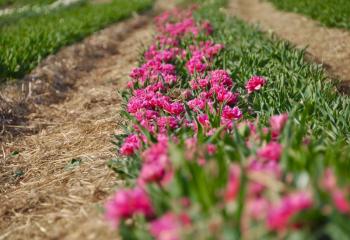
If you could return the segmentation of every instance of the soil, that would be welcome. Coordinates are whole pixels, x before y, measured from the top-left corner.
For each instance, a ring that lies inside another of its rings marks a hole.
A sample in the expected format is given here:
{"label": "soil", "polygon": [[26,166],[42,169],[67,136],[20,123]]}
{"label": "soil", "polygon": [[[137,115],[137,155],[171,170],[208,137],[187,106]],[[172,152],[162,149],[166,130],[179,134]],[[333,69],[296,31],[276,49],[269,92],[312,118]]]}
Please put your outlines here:
{"label": "soil", "polygon": [[349,92],[350,80],[350,32],[345,30],[323,27],[320,23],[299,14],[283,12],[276,9],[273,5],[268,2],[259,0],[230,0],[229,13],[238,17],[252,24],[258,24],[262,30],[271,33],[275,33],[279,38],[287,40],[294,44],[299,48],[303,48],[307,47],[307,51],[311,56],[311,60],[323,64],[330,74],[331,78],[337,78],[341,80],[340,87],[343,91]]}
{"label": "soil", "polygon": [[140,16],[136,15],[131,19],[111,26],[89,37],[82,42],[63,49],[58,53],[48,58],[22,81],[18,84],[11,84],[0,91],[0,120],[2,124],[2,138],[0,138],[0,210],[0,240],[9,239],[117,239],[119,235],[103,220],[102,205],[118,186],[117,176],[108,168],[106,162],[116,156],[115,150],[111,142],[113,133],[118,132],[124,120],[118,116],[121,101],[116,91],[125,87],[131,68],[137,65],[137,60],[143,47],[149,44],[153,33],[152,16],[161,9],[173,7],[173,2],[158,1],[156,11]]}

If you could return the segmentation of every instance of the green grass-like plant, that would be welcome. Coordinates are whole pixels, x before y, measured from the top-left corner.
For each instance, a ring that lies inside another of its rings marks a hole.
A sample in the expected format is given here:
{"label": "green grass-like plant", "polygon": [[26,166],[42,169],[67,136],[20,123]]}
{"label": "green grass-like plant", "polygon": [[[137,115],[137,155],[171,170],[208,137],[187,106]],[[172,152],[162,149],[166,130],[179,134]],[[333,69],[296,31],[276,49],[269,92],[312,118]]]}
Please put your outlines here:
{"label": "green grass-like plant", "polygon": [[309,123],[310,131],[318,137],[322,136],[332,142],[336,140],[342,140],[350,142],[350,130],[349,126],[350,114],[350,98],[339,93],[336,89],[337,81],[330,81],[322,67],[316,64],[307,62],[304,57],[304,51],[296,49],[290,44],[284,41],[279,40],[273,36],[268,36],[257,29],[235,18],[230,18],[212,8],[202,8],[198,16],[201,18],[209,19],[213,23],[216,30],[212,41],[223,43],[225,47],[224,53],[220,55],[221,60],[216,61],[214,68],[224,68],[230,71],[234,76],[239,76],[234,80],[242,87],[246,80],[253,75],[267,76],[269,83],[273,87],[266,92],[257,96],[253,100],[253,109],[257,110],[257,117],[262,118],[284,112],[300,112],[308,111],[308,118],[306,119]]}
{"label": "green grass-like plant", "polygon": [[327,26],[333,27],[344,28],[350,29],[350,1],[346,0],[268,0],[271,2],[278,8],[282,10],[290,11],[303,14],[308,16],[314,19],[319,21]]}
{"label": "green grass-like plant", "polygon": [[[217,10],[225,4],[225,0],[209,1],[197,13],[198,20],[209,20],[214,26],[214,35],[200,40],[211,40],[216,43],[223,43],[225,47],[210,66],[211,69],[225,69],[233,79],[235,91],[241,92],[241,98],[237,104],[244,114],[245,119],[258,121],[258,135],[266,137],[257,141],[261,143],[271,141],[271,136],[262,134],[262,129],[269,125],[268,120],[273,115],[288,112],[289,120],[280,138],[283,149],[280,164],[282,175],[279,181],[285,184],[282,188],[277,185],[266,186],[270,194],[280,194],[295,190],[312,191],[313,197],[313,208],[294,216],[293,220],[301,223],[300,228],[292,228],[281,235],[264,230],[264,221],[244,230],[242,226],[246,219],[242,217],[249,200],[248,186],[249,172],[247,165],[255,156],[258,146],[248,146],[246,140],[251,131],[238,127],[228,134],[220,129],[215,114],[211,115],[208,109],[204,110],[209,116],[210,124],[218,131],[211,136],[206,136],[204,128],[197,122],[198,130],[196,134],[190,129],[182,126],[174,131],[169,128],[168,135],[177,137],[174,143],[170,141],[169,153],[174,172],[173,180],[166,186],[149,184],[147,188],[157,215],[161,215],[167,212],[182,212],[182,206],[175,201],[185,196],[191,200],[191,206],[186,213],[192,217],[193,232],[185,233],[187,237],[181,239],[218,239],[222,235],[222,239],[244,239],[245,234],[255,236],[247,239],[349,239],[350,233],[348,215],[334,210],[333,201],[321,186],[325,170],[329,168],[333,170],[341,186],[348,186],[350,178],[348,173],[350,169],[350,98],[336,91],[336,82],[330,81],[325,72],[320,66],[306,61],[304,57],[304,51],[296,49],[288,43],[267,35],[237,19],[229,17]],[[232,163],[240,166],[241,172],[239,189],[232,209],[223,209],[220,189],[224,189],[228,177],[227,172]],[[138,153],[126,159],[117,159],[110,162],[110,167],[121,176],[128,178],[137,178],[146,150],[142,154]],[[120,225],[120,232],[124,239],[152,239],[148,234],[144,219],[137,219],[134,225]],[[215,144],[216,152],[213,157],[208,157],[202,167],[197,163],[204,155],[194,154],[189,157],[187,140],[191,135],[195,137],[198,150],[208,143]],[[267,84],[258,94],[247,95],[243,86],[252,75],[264,76],[267,80]],[[178,59],[175,63],[180,82],[171,87],[178,89],[188,88],[189,81],[193,79],[183,67],[186,63]],[[148,140],[146,144],[156,141],[150,132],[138,125]],[[216,226],[221,230],[213,234],[210,223],[212,219],[221,219]],[[183,49],[193,44],[193,39],[183,38],[180,44]],[[192,112],[188,109],[186,117],[193,120]],[[135,128],[130,127],[128,132],[134,132]],[[328,212],[322,211],[332,205]],[[131,96],[125,93],[126,101]],[[119,136],[118,141],[126,136]]]}
{"label": "green grass-like plant", "polygon": [[20,7],[26,5],[42,5],[49,4],[55,2],[55,0],[0,0],[0,8],[11,7]]}
{"label": "green grass-like plant", "polygon": [[144,10],[152,6],[152,0],[132,0],[128,1],[120,0],[113,0],[112,2],[103,4],[95,4],[89,3],[80,5],[76,5],[69,8],[64,8],[45,15],[35,16],[28,18],[21,18],[14,24],[7,25],[0,28],[0,82],[4,82],[5,80],[23,77],[26,73],[32,69],[45,57],[50,54],[54,53],[63,46],[67,45],[82,39],[86,36],[114,22],[130,16],[131,12]]}

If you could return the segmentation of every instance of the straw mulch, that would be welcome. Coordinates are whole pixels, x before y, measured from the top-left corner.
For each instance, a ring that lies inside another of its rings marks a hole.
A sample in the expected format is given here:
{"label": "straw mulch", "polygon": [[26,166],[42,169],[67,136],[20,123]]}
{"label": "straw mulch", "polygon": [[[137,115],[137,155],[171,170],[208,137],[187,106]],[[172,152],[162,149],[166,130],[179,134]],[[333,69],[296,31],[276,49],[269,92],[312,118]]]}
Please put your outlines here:
{"label": "straw mulch", "polygon": [[[108,227],[101,214],[102,204],[114,190],[117,184],[116,177],[106,166],[106,162],[115,156],[111,135],[123,122],[118,116],[120,101],[115,91],[125,86],[131,67],[136,65],[140,47],[150,41],[152,30],[149,16],[139,17],[114,25],[73,46],[64,49],[54,56],[50,57],[32,73],[39,85],[22,95],[29,112],[11,113],[11,104],[19,104],[9,97],[2,107],[3,130],[13,124],[19,133],[8,132],[7,136],[2,138],[0,154],[0,239],[117,239],[117,234]],[[65,83],[55,87],[51,84],[61,80]],[[21,132],[21,128],[34,130],[29,133]],[[22,121],[10,122],[17,117]],[[51,83],[45,81],[49,79]]]}

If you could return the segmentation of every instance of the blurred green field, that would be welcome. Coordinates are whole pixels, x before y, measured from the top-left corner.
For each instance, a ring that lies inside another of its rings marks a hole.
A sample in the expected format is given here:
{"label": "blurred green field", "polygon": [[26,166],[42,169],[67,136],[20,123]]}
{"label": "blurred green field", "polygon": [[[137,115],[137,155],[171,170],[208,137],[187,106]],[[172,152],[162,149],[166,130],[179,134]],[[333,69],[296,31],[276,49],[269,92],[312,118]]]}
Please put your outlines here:
{"label": "blurred green field", "polygon": [[5,26],[7,27],[11,25],[15,25],[20,19],[37,17],[52,14],[55,12],[74,7],[85,4],[89,1],[87,0],[79,0],[66,4],[57,4],[56,6],[52,6],[48,1],[47,4],[39,5],[25,5],[25,8],[17,7],[10,8],[16,10],[11,13],[3,14],[2,16],[0,13],[0,28],[4,27]]}
{"label": "blurred green field", "polygon": [[49,4],[54,2],[57,0],[0,0],[0,8],[9,7],[17,7],[27,5],[38,5]]}
{"label": "blurred green field", "polygon": [[130,16],[133,12],[146,10],[152,6],[153,0],[114,0],[108,3],[94,4],[86,2],[55,10],[51,12],[37,15],[33,15],[16,18],[13,23],[1,24],[1,21],[6,21],[0,19],[0,82],[23,77],[27,73],[32,69],[44,58],[48,55],[54,53],[63,46],[67,45],[82,39],[86,36],[112,23]]}
{"label": "blurred green field", "polygon": [[291,11],[303,14],[308,16],[314,19],[319,21],[327,26],[334,27],[345,28],[350,29],[350,0],[268,0],[271,2],[278,8],[282,10]]}

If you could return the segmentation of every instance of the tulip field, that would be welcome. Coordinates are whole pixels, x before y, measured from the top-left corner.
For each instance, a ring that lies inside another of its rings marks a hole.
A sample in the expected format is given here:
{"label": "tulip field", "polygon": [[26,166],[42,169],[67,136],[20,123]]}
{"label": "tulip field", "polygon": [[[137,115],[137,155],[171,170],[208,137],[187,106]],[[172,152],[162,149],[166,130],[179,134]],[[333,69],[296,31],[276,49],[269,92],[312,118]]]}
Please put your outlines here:
{"label": "tulip field", "polygon": [[[41,114],[39,120],[48,126],[40,128],[37,138],[25,136],[21,144],[33,141],[44,146],[50,140],[60,153],[53,156],[51,144],[38,150],[31,145],[27,148],[15,144],[1,145],[5,161],[0,166],[0,180],[10,182],[0,186],[0,194],[18,193],[21,186],[29,182],[30,194],[27,208],[0,209],[6,221],[0,223],[0,240],[5,239],[16,231],[24,229],[20,236],[30,236],[36,239],[109,239],[102,232],[127,240],[236,240],[240,239],[333,240],[350,240],[350,97],[338,89],[339,80],[329,74],[322,64],[318,64],[306,57],[308,49],[298,48],[291,43],[229,14],[228,10],[229,0],[176,1],[175,7],[159,5],[164,1],[140,0],[121,1],[113,0],[100,3],[82,1],[41,14],[18,13],[12,16],[0,16],[0,83],[21,78],[37,67],[42,59],[102,28],[133,15],[137,19],[142,12],[155,6],[140,23],[125,25],[132,26],[115,39],[119,48],[115,50],[115,55],[106,55],[118,68],[101,59],[86,66],[76,65],[74,69],[100,68],[100,71],[86,70],[79,85],[79,73],[64,102],[74,100],[61,108],[58,102],[42,109],[56,111],[47,120]],[[29,162],[32,152],[49,156],[40,162],[39,169],[49,160],[63,161],[64,165],[49,170],[45,175],[59,176],[46,181],[59,185],[63,182],[64,194],[48,191],[35,202],[33,196],[44,188],[46,184],[34,185],[42,179],[31,182],[26,178],[33,170],[28,167],[19,168],[18,158]],[[283,1],[268,0],[281,9],[306,14],[328,26],[348,28],[347,14],[341,14],[341,21],[323,13],[330,6],[336,6],[335,1],[324,1],[326,8],[317,8],[306,1]],[[76,200],[80,205],[71,205],[85,218],[69,220],[79,225],[57,224],[70,212],[58,204],[62,198],[65,204]],[[57,205],[62,214],[50,220],[35,219],[50,205]],[[93,139],[105,139],[107,129],[112,147],[97,146],[104,150],[88,152],[96,147]],[[1,169],[5,162],[14,161],[16,177],[8,177]],[[17,221],[26,224],[21,227],[6,225],[18,215],[32,212],[32,216]],[[108,160],[89,172],[85,166],[105,157],[107,151]],[[27,1],[0,1],[0,7],[26,5]],[[97,170],[98,176],[94,179],[69,181],[69,175],[80,176],[95,175]],[[136,59],[131,58],[134,46],[148,37],[148,41],[139,48]],[[118,90],[119,99],[111,98],[109,91]],[[70,115],[71,127],[62,120],[65,114]],[[64,228],[63,233],[50,234],[50,229]],[[49,195],[58,202],[44,202],[45,195]],[[103,125],[109,121],[116,121],[111,130]],[[41,6],[55,1],[32,1]],[[24,232],[33,226],[41,233]],[[90,208],[99,210],[99,216],[91,215]],[[102,34],[94,44],[111,36]],[[78,150],[79,144],[84,144],[85,153]],[[99,219],[109,228],[99,228]],[[80,137],[79,141],[69,142],[75,135]],[[63,147],[70,144],[72,155]],[[126,84],[111,85],[116,80]],[[1,226],[10,226],[3,232]],[[75,55],[84,54],[73,50]]]}
{"label": "tulip field", "polygon": [[115,136],[120,156],[110,162],[110,167],[127,181],[106,204],[106,217],[120,232],[123,239],[304,239],[350,239],[349,215],[350,211],[349,167],[350,153],[349,142],[350,98],[336,94],[334,83],[326,82],[325,72],[318,66],[305,62],[302,51],[293,49],[288,43],[268,38],[255,29],[236,19],[228,18],[216,10],[221,6],[221,0],[189,9],[167,11],[154,19],[158,33],[141,58],[142,64],[131,72],[127,90],[122,93],[125,99],[124,114],[133,124],[126,126],[125,134]]}

